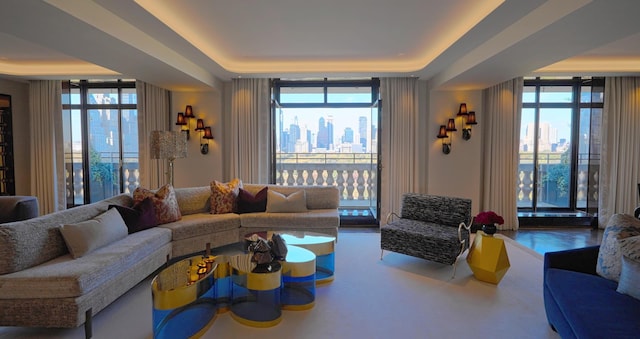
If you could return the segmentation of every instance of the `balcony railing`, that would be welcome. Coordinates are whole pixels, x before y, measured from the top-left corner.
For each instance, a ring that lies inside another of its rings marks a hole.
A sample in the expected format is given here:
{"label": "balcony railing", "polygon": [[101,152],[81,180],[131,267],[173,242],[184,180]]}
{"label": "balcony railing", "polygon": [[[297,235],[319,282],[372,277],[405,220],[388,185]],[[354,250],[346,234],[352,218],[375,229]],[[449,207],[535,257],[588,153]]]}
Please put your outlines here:
{"label": "balcony railing", "polygon": [[340,197],[340,206],[346,208],[376,207],[377,203],[377,154],[365,153],[279,153],[277,157],[275,179],[277,185],[289,186],[296,185],[319,186],[334,186],[338,188]]}
{"label": "balcony railing", "polygon": [[[110,175],[100,181],[90,180],[90,188],[91,196],[89,200],[93,202],[120,194],[119,171],[118,173],[119,163],[118,153],[112,152],[100,152],[101,164],[107,166]],[[84,204],[86,191],[84,185],[84,172],[82,166],[81,154],[77,154],[73,156],[73,162],[71,154],[65,154],[65,169],[67,206],[69,207]],[[124,193],[132,193],[135,188],[139,186],[139,164],[137,158],[137,153],[125,153],[123,165],[123,183]]]}
{"label": "balcony railing", "polygon": [[[598,195],[598,185],[599,167],[597,159],[588,160],[588,154],[579,154],[577,170],[577,187],[570,183],[570,165],[562,163],[559,154],[540,154],[538,160],[539,166],[537,192],[537,207],[562,208],[570,208],[569,196],[572,189],[576,191],[576,207],[580,209],[590,209],[597,207]],[[520,154],[517,182],[517,197],[518,207],[533,207],[534,173],[533,156],[530,152]]]}

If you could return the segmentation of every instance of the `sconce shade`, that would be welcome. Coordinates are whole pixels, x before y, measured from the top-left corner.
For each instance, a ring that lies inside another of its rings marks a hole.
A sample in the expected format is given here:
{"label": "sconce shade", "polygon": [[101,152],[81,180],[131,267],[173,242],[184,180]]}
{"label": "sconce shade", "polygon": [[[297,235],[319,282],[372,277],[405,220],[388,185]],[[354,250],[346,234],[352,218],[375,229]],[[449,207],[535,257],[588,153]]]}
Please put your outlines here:
{"label": "sconce shade", "polygon": [[467,108],[466,103],[461,103],[458,111],[457,116],[464,116],[468,115],[467,110]]}
{"label": "sconce shade", "polygon": [[194,118],[195,118],[192,107],[191,105],[187,105],[184,112],[185,118],[189,119]]}
{"label": "sconce shade", "polygon": [[152,131],[150,137],[150,159],[166,159],[173,160],[177,158],[185,158],[187,155],[187,142],[186,135],[178,131]]}
{"label": "sconce shade", "polygon": [[449,119],[447,124],[446,129],[448,131],[457,131],[456,127],[455,126],[455,120],[453,119]]}
{"label": "sconce shade", "polygon": [[469,125],[476,125],[478,124],[476,120],[476,118],[475,111],[470,111],[468,114],[468,116],[466,124]]}
{"label": "sconce shade", "polygon": [[203,138],[206,139],[214,139],[212,134],[211,127],[207,126],[208,127],[204,127],[204,134]]}
{"label": "sconce shade", "polygon": [[177,125],[187,125],[187,123],[183,112],[179,112],[177,116],[176,126]]}
{"label": "sconce shade", "polygon": [[195,130],[196,131],[202,131],[204,130],[204,126],[203,119],[197,119],[197,124]]}
{"label": "sconce shade", "polygon": [[446,127],[445,125],[441,125],[439,128],[439,132],[437,136],[437,138],[446,138],[448,137]]}

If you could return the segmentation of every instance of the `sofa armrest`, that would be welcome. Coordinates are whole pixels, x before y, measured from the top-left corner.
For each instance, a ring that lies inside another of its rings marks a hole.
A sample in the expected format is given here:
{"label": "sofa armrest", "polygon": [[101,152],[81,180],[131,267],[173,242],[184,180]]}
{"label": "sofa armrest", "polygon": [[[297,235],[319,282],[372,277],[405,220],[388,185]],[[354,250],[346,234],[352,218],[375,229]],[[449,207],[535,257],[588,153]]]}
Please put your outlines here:
{"label": "sofa armrest", "polygon": [[551,268],[555,268],[579,272],[591,274],[595,275],[598,255],[600,246],[596,245],[582,248],[545,253],[544,260],[544,272]]}

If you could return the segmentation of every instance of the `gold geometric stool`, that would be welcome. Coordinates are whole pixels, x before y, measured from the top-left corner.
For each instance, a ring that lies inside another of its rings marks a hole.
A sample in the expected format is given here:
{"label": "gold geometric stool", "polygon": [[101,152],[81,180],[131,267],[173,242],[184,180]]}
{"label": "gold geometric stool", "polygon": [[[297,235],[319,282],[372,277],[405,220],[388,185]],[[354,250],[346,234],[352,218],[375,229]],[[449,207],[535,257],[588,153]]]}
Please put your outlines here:
{"label": "gold geometric stool", "polygon": [[477,231],[474,241],[467,256],[467,261],[476,279],[495,284],[499,283],[509,269],[510,265],[505,245],[503,239],[487,235],[481,231]]}

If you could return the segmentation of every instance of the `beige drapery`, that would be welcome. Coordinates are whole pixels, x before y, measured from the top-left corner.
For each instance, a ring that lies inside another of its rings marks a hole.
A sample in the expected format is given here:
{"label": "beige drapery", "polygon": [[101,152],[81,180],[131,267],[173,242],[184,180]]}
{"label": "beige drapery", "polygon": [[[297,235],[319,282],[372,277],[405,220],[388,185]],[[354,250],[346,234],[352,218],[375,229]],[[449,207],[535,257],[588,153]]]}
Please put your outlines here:
{"label": "beige drapery", "polygon": [[604,229],[611,215],[618,213],[632,214],[638,203],[638,197],[637,186],[640,181],[640,122],[640,77],[606,77],[605,84],[604,105],[601,134],[602,139],[599,184],[599,227]]}
{"label": "beige drapery", "polygon": [[517,230],[519,226],[517,215],[516,187],[517,183],[519,146],[523,87],[523,78],[519,77],[483,90],[483,121],[481,125],[483,130],[482,179],[481,185],[482,199],[480,211],[493,211],[504,217],[505,223],[498,228]]}
{"label": "beige drapery", "polygon": [[381,226],[385,224],[387,214],[391,212],[400,212],[402,194],[417,191],[419,183],[416,177],[418,170],[417,138],[418,120],[418,85],[417,78],[382,78],[380,89],[382,104],[382,121],[379,133],[381,144],[382,167],[381,172],[381,201],[380,222]]}
{"label": "beige drapery", "polygon": [[62,123],[61,80],[39,80],[29,82],[29,110],[31,142],[30,146],[31,176],[31,194],[37,197],[39,201],[40,214],[42,215],[65,209],[66,202],[63,132]]}
{"label": "beige drapery", "polygon": [[231,151],[230,172],[232,177],[241,178],[244,182],[260,184],[268,184],[270,179],[271,133],[269,79],[233,79],[231,93],[231,120],[230,143]]}
{"label": "beige drapery", "polygon": [[149,146],[151,131],[158,130],[171,130],[170,126],[171,109],[170,98],[171,92],[165,89],[138,80],[136,83],[138,122],[139,164],[139,178],[140,186],[150,188],[157,188],[169,182],[168,175],[168,161],[151,159]]}

